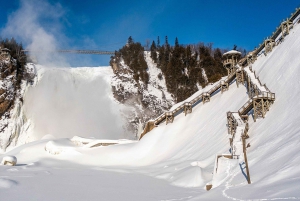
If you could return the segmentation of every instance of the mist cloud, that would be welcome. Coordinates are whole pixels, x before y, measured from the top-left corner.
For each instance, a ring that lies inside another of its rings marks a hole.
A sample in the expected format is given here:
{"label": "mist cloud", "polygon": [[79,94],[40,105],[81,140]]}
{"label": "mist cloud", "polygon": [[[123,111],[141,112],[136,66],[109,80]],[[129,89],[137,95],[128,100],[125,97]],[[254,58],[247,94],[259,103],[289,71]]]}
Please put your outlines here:
{"label": "mist cloud", "polygon": [[104,78],[102,74],[97,74],[96,69],[90,68],[77,69],[63,68],[47,68],[45,72],[36,86],[29,89],[24,99],[26,116],[34,122],[34,130],[33,134],[35,138],[39,139],[48,134],[52,135],[58,138],[65,137],[72,137],[76,135],[86,137],[114,139],[124,138],[122,127],[123,123],[118,110],[118,105],[109,98],[112,94],[110,85]]}
{"label": "mist cloud", "polygon": [[40,0],[21,0],[19,9],[9,15],[8,20],[5,27],[1,31],[1,35],[9,38],[13,37],[22,42],[26,49],[33,51],[33,56],[35,56],[40,64],[47,66],[69,66],[65,58],[58,54],[50,54],[49,52],[59,49],[64,43],[67,39],[61,31],[63,26],[62,19],[64,19],[65,11],[60,4],[51,4],[46,1]]}

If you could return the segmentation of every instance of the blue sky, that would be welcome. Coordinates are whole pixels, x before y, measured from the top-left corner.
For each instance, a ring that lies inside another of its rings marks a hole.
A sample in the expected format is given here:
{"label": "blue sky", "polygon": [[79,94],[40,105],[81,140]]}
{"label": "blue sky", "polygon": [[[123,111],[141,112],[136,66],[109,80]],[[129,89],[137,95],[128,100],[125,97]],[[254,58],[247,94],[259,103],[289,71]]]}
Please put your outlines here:
{"label": "blue sky", "polygon": [[[251,50],[260,43],[263,39],[271,34],[283,19],[288,17],[300,4],[299,0],[280,1],[268,0],[254,0],[250,1],[238,0],[213,0],[209,1],[197,0],[187,0],[183,1],[175,0],[162,1],[140,0],[123,1],[119,0],[111,1],[103,1],[51,0],[47,1],[29,0],[11,0],[1,2],[0,13],[0,32],[2,37],[14,37],[22,41],[25,47],[33,41],[29,36],[31,32],[27,30],[19,31],[28,33],[26,37],[8,30],[8,19],[11,19],[10,24],[15,22],[16,14],[26,22],[26,16],[38,13],[33,21],[37,25],[32,27],[31,31],[40,28],[51,35],[56,42],[56,48],[69,49],[67,48],[82,49],[117,50],[125,44],[128,37],[132,36],[134,40],[145,44],[147,39],[151,41],[160,37],[162,44],[166,35],[169,39],[169,43],[173,44],[176,36],[181,44],[194,44],[200,42],[208,43],[212,42],[214,47],[227,48],[232,48],[234,44],[247,50]],[[108,65],[109,56],[74,55],[69,57],[69,63],[74,66],[91,66]],[[33,8],[29,12],[24,11],[28,5]]]}

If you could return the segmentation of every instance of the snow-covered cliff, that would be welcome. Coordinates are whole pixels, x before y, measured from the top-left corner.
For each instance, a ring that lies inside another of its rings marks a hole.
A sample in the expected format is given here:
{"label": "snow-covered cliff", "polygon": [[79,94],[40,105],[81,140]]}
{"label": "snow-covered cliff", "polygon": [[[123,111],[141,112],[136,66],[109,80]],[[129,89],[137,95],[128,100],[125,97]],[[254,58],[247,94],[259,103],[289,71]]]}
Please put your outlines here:
{"label": "snow-covered cliff", "polygon": [[174,103],[174,99],[170,93],[167,90],[166,84],[164,76],[161,71],[152,60],[150,56],[150,52],[145,51],[144,56],[148,67],[147,72],[149,75],[149,82],[150,83],[146,84],[140,80],[136,82],[133,77],[133,71],[121,60],[118,70],[115,70],[115,74],[112,79],[111,83],[115,99],[125,105],[124,110],[122,110],[122,115],[128,120],[126,124],[126,130],[130,133],[134,133],[138,137],[142,130],[144,123],[150,119],[154,118],[158,116],[162,113],[170,108]]}
{"label": "snow-covered cliff", "polygon": [[18,83],[17,76],[17,64],[15,59],[11,58],[9,59],[1,59],[0,64],[0,72],[1,76],[0,81],[0,150],[1,152],[5,151],[7,147],[13,147],[17,145],[20,138],[21,134],[26,128],[26,118],[24,112],[22,108],[23,102],[23,97],[25,93],[27,87],[32,84],[32,79],[35,75],[35,71],[33,66],[29,65],[25,66],[22,78],[21,83]]}

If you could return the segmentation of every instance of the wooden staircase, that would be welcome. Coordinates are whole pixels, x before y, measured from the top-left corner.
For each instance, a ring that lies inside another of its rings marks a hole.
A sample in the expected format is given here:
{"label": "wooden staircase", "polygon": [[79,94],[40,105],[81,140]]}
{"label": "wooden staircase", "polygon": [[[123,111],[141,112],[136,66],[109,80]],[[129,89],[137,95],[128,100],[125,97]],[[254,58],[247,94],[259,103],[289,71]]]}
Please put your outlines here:
{"label": "wooden staircase", "polygon": [[190,113],[192,113],[192,108],[201,101],[204,104],[210,102],[212,95],[220,91],[222,93],[228,90],[229,88],[230,83],[236,78],[237,73],[235,72],[231,74],[224,80],[222,80],[216,84],[208,92],[204,92],[191,100],[187,102],[182,103],[182,104],[174,109],[174,110],[166,112],[162,114],[155,119],[147,122],[143,131],[141,134],[139,139],[140,139],[145,135],[164,121],[165,121],[167,125],[169,123],[173,123],[174,120],[176,115],[182,113],[180,112],[185,112],[185,116]]}
{"label": "wooden staircase", "polygon": [[[236,112],[227,112],[227,125],[231,150],[231,154],[218,154],[215,161],[214,174],[218,174],[218,161],[221,156],[230,159],[239,159],[242,155],[245,165],[247,178],[247,182],[251,184],[250,174],[246,150],[250,144],[245,143],[249,137],[248,133],[249,129],[248,119],[250,111],[253,111],[253,118],[255,122],[260,117],[264,118],[266,114],[275,100],[275,93],[271,92],[266,85],[267,84],[262,85],[260,79],[252,69],[252,63],[254,63],[259,53],[265,49],[264,53],[265,55],[273,50],[275,46],[279,44],[282,38],[286,36],[294,26],[293,21],[300,21],[300,8],[297,8],[290,18],[283,22],[281,24],[276,30],[271,37],[259,46],[259,48],[253,51],[245,58],[240,60],[239,64],[230,67],[229,76],[224,80],[222,80],[207,92],[202,93],[190,101],[182,104],[173,110],[160,115],[159,117],[152,121],[147,122],[144,130],[140,137],[140,139],[146,134],[165,120],[166,120],[166,124],[174,122],[175,113],[176,114],[182,111],[187,115],[192,112],[192,109],[197,103],[202,102],[204,103],[209,102],[213,94],[219,92],[223,93],[229,89],[229,85],[235,80],[238,88],[240,84],[246,86],[249,98],[249,100]],[[212,182],[206,185],[206,189],[209,190],[213,187]]]}

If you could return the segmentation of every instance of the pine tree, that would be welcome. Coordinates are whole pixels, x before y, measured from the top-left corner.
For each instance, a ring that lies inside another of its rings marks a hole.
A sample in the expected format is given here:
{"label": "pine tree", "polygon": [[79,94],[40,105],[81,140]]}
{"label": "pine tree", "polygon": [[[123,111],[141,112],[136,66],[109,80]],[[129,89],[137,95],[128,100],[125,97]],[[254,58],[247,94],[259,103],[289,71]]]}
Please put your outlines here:
{"label": "pine tree", "polygon": [[165,45],[168,46],[169,45],[168,40],[168,36],[165,36]]}
{"label": "pine tree", "polygon": [[157,40],[157,48],[160,48],[160,39],[158,35]]}
{"label": "pine tree", "polygon": [[129,45],[133,44],[134,41],[133,40],[131,36],[130,35],[127,42]]}
{"label": "pine tree", "polygon": [[165,59],[165,48],[163,45],[161,48],[160,46],[158,53],[159,51],[158,60],[158,65],[161,69],[164,74],[166,71],[166,64],[167,66]]}
{"label": "pine tree", "polygon": [[175,41],[175,47],[178,46],[179,46],[178,38],[176,36]]}
{"label": "pine tree", "polygon": [[139,42],[135,43],[132,38],[133,37],[129,37],[128,42],[125,46],[124,46],[117,52],[114,54],[116,55],[111,58],[111,63],[116,61],[120,61],[121,56],[122,57],[125,63],[133,72],[133,77],[136,82],[137,82],[141,79],[145,84],[148,84],[149,78],[149,76],[147,70],[148,67],[144,57],[144,47]]}
{"label": "pine tree", "polygon": [[155,42],[156,41],[153,41],[151,46],[150,49],[151,57],[154,62],[157,63],[157,48]]}

